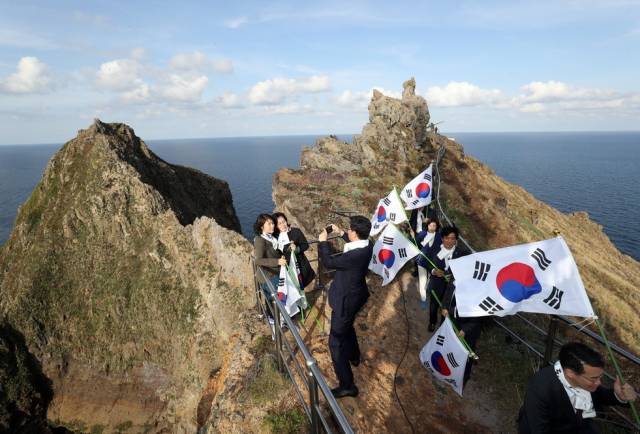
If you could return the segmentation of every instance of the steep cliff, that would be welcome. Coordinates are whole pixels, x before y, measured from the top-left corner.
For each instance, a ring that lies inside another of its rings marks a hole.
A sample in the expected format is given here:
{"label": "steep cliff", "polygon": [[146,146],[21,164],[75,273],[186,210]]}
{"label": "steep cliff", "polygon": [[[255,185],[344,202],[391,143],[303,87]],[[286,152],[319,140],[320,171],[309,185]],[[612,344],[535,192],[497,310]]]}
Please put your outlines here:
{"label": "steep cliff", "polygon": [[[239,339],[251,339],[247,331],[252,320],[241,314],[253,305],[250,258],[251,246],[238,232],[240,228],[227,183],[194,170],[170,164],[155,156],[127,125],[96,122],[68,143],[50,160],[42,179],[27,202],[20,208],[13,233],[0,252],[0,316],[19,334],[49,380],[52,394],[47,414],[51,423],[82,431],[127,432],[195,432],[198,424],[197,409],[210,381],[220,369]],[[204,408],[205,421],[211,410]]]}
{"label": "steep cliff", "polygon": [[[370,217],[377,202],[395,186],[400,188],[436,158],[436,151],[445,145],[446,154],[441,166],[443,206],[475,248],[480,250],[500,247],[552,237],[555,229],[561,232],[572,250],[595,308],[608,324],[612,339],[635,351],[640,351],[640,321],[634,313],[640,309],[640,266],[637,261],[620,253],[604,234],[600,226],[590,221],[585,213],[564,214],[539,201],[520,187],[508,183],[493,173],[490,168],[464,154],[461,144],[426,130],[429,115],[425,100],[414,94],[415,81],[405,82],[402,100],[391,98],[375,92],[369,106],[369,122],[350,144],[333,137],[321,138],[314,147],[303,149],[299,170],[282,169],[273,177],[273,198],[277,209],[283,211],[313,239],[328,222],[336,222],[344,227],[348,221],[331,211],[351,211]],[[518,359],[517,351],[509,353],[495,335],[487,332],[480,344],[481,360],[473,379],[465,390],[464,401],[433,380],[419,364],[417,353],[430,336],[426,329],[427,313],[418,307],[417,282],[406,270],[391,285],[380,287],[380,278],[370,275],[369,284],[373,294],[356,322],[365,361],[354,372],[363,398],[342,400],[352,424],[361,432],[411,432],[391,391],[394,386],[394,374],[406,347],[408,353],[399,370],[395,385],[406,410],[418,431],[441,432],[513,431],[513,422],[527,375],[535,368],[530,362],[514,377],[507,381],[491,368],[498,366],[509,376],[508,359]],[[314,326],[307,338],[327,377],[334,378],[325,338]],[[507,404],[495,402],[502,386],[510,386]],[[330,309],[321,296],[316,301],[316,308],[327,318]]]}

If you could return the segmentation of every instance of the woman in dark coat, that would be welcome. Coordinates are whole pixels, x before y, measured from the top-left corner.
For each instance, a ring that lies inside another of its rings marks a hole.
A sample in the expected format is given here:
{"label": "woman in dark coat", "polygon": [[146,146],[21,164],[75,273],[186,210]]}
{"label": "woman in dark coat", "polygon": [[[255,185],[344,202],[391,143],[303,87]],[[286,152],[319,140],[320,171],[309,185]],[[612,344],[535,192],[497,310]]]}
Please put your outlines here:
{"label": "woman in dark coat", "polygon": [[302,280],[301,285],[303,289],[310,284],[315,277],[315,273],[304,253],[309,247],[308,241],[300,229],[289,226],[286,214],[279,212],[273,213],[273,218],[276,222],[277,230],[276,236],[278,240],[278,250],[284,254],[287,262],[289,262],[292,249],[295,253],[300,270]]}
{"label": "woman in dark coat", "polygon": [[[260,214],[257,219],[254,225],[254,232],[256,235],[254,239],[254,252],[257,278],[267,300],[269,299],[269,290],[267,280],[272,283],[274,290],[277,290],[280,268],[280,266],[288,264],[277,249],[277,238],[273,236],[275,226],[273,218],[268,214]],[[267,314],[272,322],[272,316],[270,310],[266,308]],[[259,273],[258,268],[264,272]]]}

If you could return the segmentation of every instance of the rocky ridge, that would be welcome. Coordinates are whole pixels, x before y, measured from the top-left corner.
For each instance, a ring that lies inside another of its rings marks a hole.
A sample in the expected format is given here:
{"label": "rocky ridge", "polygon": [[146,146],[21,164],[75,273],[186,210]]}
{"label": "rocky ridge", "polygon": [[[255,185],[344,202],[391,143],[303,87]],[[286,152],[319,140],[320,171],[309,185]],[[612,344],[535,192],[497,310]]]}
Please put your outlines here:
{"label": "rocky ridge", "polygon": [[[273,198],[277,209],[286,213],[293,222],[313,239],[329,221],[347,225],[346,220],[331,211],[347,210],[370,216],[379,199],[388,193],[394,185],[400,188],[435,159],[437,150],[445,145],[446,155],[441,166],[443,207],[475,248],[481,250],[550,238],[559,230],[574,254],[595,309],[607,323],[611,339],[640,353],[640,322],[635,314],[640,308],[640,267],[637,261],[619,252],[602,231],[601,227],[589,220],[586,213],[565,214],[537,200],[522,188],[505,182],[488,167],[465,154],[462,146],[454,141],[426,130],[429,116],[426,101],[415,94],[415,81],[405,81],[402,99],[393,99],[375,91],[369,106],[369,122],[350,144],[332,136],[320,139],[315,146],[303,149],[299,170],[281,169],[273,177]],[[370,276],[369,281],[373,294],[356,323],[365,361],[354,373],[364,399],[342,399],[352,425],[361,432],[411,432],[392,393],[395,368],[399,363],[409,333],[407,358],[402,363],[395,386],[415,427],[428,426],[429,432],[512,431],[514,409],[510,408],[502,415],[490,391],[497,389],[488,379],[477,373],[467,389],[464,400],[458,399],[453,392],[432,381],[420,365],[416,355],[430,335],[426,331],[426,313],[417,307],[416,281],[405,271],[390,285],[381,288],[379,277]],[[333,374],[325,336],[309,323],[311,332],[306,338],[327,377],[332,380]],[[481,345],[491,352],[503,347],[488,333]],[[315,303],[326,324],[330,309],[321,296]],[[503,363],[492,354],[485,354],[484,360],[490,363]],[[481,364],[475,371],[486,373],[492,369]],[[517,395],[523,386],[516,384],[513,393]]]}

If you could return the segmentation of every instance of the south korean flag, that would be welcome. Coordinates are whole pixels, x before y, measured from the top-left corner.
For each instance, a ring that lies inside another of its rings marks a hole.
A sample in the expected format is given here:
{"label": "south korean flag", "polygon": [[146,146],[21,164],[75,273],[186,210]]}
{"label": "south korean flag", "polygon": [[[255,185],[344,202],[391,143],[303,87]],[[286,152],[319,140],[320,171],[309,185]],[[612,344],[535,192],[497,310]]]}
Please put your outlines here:
{"label": "south korean flag", "polygon": [[292,279],[295,283],[296,288],[300,294],[300,298],[298,303],[303,310],[308,309],[308,303],[303,289],[302,288],[302,275],[300,267],[295,254],[292,252],[290,256],[289,266],[288,271]]}
{"label": "south korean flag", "polygon": [[420,250],[406,238],[404,234],[393,224],[389,224],[385,229],[374,245],[372,257],[368,268],[383,278],[382,286],[392,281],[400,269],[411,259],[420,254]]}
{"label": "south korean flag", "polygon": [[560,236],[552,239],[477,253],[448,261],[455,278],[457,309],[461,317],[473,317],[491,315],[502,316],[514,314],[519,311],[528,312],[596,318],[573,257],[564,239]]}
{"label": "south korean flag", "polygon": [[372,228],[371,226],[370,236],[373,236],[377,234],[390,222],[397,224],[407,220],[406,214],[402,203],[395,188],[388,194],[388,195],[379,201],[371,221]]}
{"label": "south korean flag", "polygon": [[451,322],[447,316],[439,329],[438,328],[433,335],[420,352],[419,356],[421,364],[428,370],[438,379],[447,383],[461,396],[463,392],[463,379],[469,353],[456,335]]}
{"label": "south korean flag", "polygon": [[300,301],[302,297],[298,289],[298,284],[293,280],[297,278],[288,271],[286,266],[281,266],[279,280],[277,290],[277,294],[278,298],[285,308],[290,317],[296,315],[299,311],[298,301]]}
{"label": "south korean flag", "polygon": [[400,196],[406,204],[405,209],[410,210],[418,208],[421,208],[430,204],[432,200],[432,165],[431,165],[417,176],[404,187],[400,194]]}

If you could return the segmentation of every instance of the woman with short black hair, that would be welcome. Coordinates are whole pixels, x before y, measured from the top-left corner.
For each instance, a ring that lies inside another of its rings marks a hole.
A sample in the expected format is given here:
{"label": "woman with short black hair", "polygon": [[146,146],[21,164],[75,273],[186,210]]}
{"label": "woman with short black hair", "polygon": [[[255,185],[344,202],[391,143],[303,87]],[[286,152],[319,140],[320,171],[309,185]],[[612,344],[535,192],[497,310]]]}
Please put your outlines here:
{"label": "woman with short black hair", "polygon": [[[259,283],[268,301],[269,295],[268,281],[272,283],[274,290],[277,290],[280,268],[281,265],[286,265],[286,260],[277,250],[277,239],[273,235],[275,226],[273,218],[268,214],[263,213],[258,216],[254,225],[254,232],[256,236],[254,239],[254,252],[257,277]],[[268,308],[266,310],[271,322],[272,318],[271,313]],[[262,270],[262,274],[259,270]]]}
{"label": "woman with short black hair", "polygon": [[277,238],[278,244],[278,250],[283,253],[288,263],[292,251],[295,253],[297,262],[300,268],[302,282],[300,287],[304,288],[310,284],[315,277],[315,273],[304,253],[309,247],[308,241],[300,229],[289,225],[288,220],[285,214],[281,212],[276,212],[272,215],[276,223],[276,230],[274,234]]}

